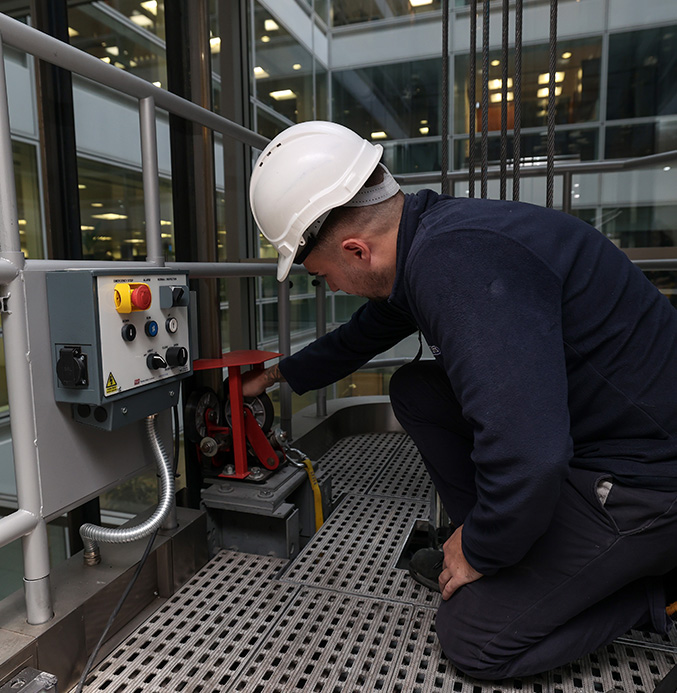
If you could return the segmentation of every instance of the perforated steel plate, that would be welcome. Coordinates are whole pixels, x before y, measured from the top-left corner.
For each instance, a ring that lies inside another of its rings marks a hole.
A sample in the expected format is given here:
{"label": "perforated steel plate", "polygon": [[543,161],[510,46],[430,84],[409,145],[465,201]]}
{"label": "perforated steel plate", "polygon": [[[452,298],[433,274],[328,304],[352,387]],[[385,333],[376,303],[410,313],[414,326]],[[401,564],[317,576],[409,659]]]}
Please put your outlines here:
{"label": "perforated steel plate", "polygon": [[[341,442],[329,463],[346,496],[326,524],[294,561],[223,551],[119,647],[92,673],[86,692],[127,693],[164,691],[270,693],[312,692],[333,693],[589,693],[652,693],[657,683],[677,662],[677,638],[633,633],[579,661],[539,676],[500,682],[476,681],[457,671],[442,654],[433,627],[439,596],[417,585],[395,564],[414,522],[428,513],[420,458],[409,441],[399,433],[351,437]],[[423,493],[419,500],[404,493]]]}
{"label": "perforated steel plate", "polygon": [[367,490],[368,495],[379,495],[421,499],[428,500],[432,489],[432,483],[419,453],[413,442],[409,437],[405,437],[401,444],[393,453],[391,457],[379,471],[374,480]]}
{"label": "perforated steel plate", "polygon": [[224,690],[260,643],[260,638],[276,621],[296,591],[288,586],[274,581],[273,577],[287,561],[281,559],[230,552],[221,552],[199,573],[167,602],[101,664],[89,678],[85,690],[114,692],[185,691],[189,693]]}
{"label": "perforated steel plate", "polygon": [[416,521],[427,517],[427,505],[423,502],[383,497],[359,496],[347,496],[322,529],[310,542],[284,573],[284,580],[310,586],[366,595],[436,608],[439,603],[440,596],[410,579],[408,572],[395,567]]}
{"label": "perforated steel plate", "polygon": [[332,487],[336,496],[345,493],[362,494],[366,493],[392,461],[394,455],[408,438],[404,433],[380,433],[351,436],[339,440],[319,461],[323,470],[332,475]]}

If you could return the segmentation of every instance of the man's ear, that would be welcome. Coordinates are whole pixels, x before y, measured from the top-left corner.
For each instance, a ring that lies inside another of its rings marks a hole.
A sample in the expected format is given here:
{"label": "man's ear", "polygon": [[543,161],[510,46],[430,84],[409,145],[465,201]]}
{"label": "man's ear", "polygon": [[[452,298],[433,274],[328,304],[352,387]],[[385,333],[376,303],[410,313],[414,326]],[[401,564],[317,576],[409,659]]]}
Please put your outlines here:
{"label": "man's ear", "polygon": [[352,237],[345,239],[341,242],[341,247],[344,252],[348,254],[348,260],[371,263],[372,257],[372,251],[370,246],[364,239]]}

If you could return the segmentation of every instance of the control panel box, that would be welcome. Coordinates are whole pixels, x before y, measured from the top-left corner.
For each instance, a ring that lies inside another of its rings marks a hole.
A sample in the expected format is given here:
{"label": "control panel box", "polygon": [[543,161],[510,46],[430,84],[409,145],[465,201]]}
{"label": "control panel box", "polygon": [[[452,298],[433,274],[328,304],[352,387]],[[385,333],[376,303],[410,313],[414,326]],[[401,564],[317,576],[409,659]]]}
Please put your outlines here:
{"label": "control panel box", "polygon": [[186,274],[160,269],[145,268],[141,271],[82,270],[78,269],[48,272],[46,280],[52,348],[55,398],[58,402],[72,403],[75,418],[100,427],[112,429],[169,407],[178,401],[177,380],[192,374],[189,315],[190,293]]}

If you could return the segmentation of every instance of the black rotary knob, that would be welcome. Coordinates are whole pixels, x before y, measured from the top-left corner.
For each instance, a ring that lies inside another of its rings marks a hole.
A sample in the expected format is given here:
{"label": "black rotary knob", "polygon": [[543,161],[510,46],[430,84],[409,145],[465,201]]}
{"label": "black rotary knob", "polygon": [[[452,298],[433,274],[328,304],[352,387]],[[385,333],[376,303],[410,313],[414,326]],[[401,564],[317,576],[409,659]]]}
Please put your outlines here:
{"label": "black rotary knob", "polygon": [[147,356],[146,360],[147,366],[150,370],[156,370],[163,369],[169,367],[166,361],[163,357],[156,353],[152,353]]}
{"label": "black rotary knob", "polygon": [[174,346],[168,348],[166,352],[166,359],[168,367],[172,368],[184,366],[188,360],[188,352],[186,348],[181,346]]}

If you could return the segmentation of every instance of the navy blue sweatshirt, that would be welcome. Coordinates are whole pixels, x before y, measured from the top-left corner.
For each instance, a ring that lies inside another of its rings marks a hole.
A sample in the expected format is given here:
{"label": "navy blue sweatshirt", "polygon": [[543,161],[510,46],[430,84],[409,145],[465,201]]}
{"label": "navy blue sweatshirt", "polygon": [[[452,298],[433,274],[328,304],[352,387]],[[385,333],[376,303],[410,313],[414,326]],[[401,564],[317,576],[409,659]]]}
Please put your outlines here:
{"label": "navy blue sweatshirt", "polygon": [[406,196],[398,234],[396,279],[388,301],[366,303],[344,325],[280,363],[280,370],[297,394],[321,387],[342,378],[419,328],[447,375],[474,432],[473,461],[477,469],[477,502],[464,522],[463,551],[471,566],[485,575],[518,562],[548,526],[570,466],[607,473],[622,484],[677,491],[677,311],[627,258],[597,230],[567,214],[523,203],[445,197],[426,190]]}

